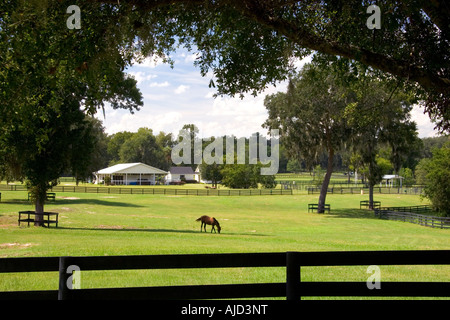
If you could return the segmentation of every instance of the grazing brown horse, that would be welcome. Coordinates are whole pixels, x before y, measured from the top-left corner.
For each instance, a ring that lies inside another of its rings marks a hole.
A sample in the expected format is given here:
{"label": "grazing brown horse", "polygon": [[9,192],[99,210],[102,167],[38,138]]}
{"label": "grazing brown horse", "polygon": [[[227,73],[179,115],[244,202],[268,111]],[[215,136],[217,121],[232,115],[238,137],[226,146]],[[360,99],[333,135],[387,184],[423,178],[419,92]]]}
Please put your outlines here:
{"label": "grazing brown horse", "polygon": [[[197,219],[196,221],[201,221],[201,226],[200,230],[202,231],[202,227],[206,233],[206,225],[211,225],[212,227],[211,232],[212,234],[212,231],[216,232],[215,230],[215,226],[217,226],[218,233],[220,234],[221,228],[219,223],[214,217],[210,217],[205,215]],[[204,225],[204,229],[203,227]]]}

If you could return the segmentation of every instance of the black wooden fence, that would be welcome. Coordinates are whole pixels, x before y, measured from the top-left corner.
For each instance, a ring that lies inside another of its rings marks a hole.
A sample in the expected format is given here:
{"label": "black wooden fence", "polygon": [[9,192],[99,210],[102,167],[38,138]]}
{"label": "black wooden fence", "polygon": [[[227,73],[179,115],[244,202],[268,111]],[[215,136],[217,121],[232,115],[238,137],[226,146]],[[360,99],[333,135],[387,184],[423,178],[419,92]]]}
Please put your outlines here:
{"label": "black wooden fence", "polygon": [[442,217],[420,214],[409,211],[390,210],[388,209],[383,208],[379,209],[375,209],[375,215],[382,219],[393,220],[407,222],[417,224],[423,226],[435,228],[450,229],[450,217]]}
{"label": "black wooden fence", "polygon": [[[289,189],[181,189],[176,187],[172,188],[139,187],[106,187],[84,186],[53,186],[50,191],[53,192],[63,192],[109,194],[135,194],[158,195],[178,195],[201,196],[246,196],[269,195],[292,195],[293,191]],[[17,191],[27,191],[26,186],[22,185],[0,185],[0,190]]]}
{"label": "black wooden fence", "polygon": [[403,212],[407,212],[419,214],[428,214],[434,211],[430,205],[418,205],[416,206],[407,206],[387,207],[382,207],[378,208],[381,210],[392,211]]}
{"label": "black wooden fence", "polygon": [[[402,188],[398,187],[374,187],[373,190],[374,194],[402,194],[419,195],[423,193],[423,187],[419,186],[420,187],[406,187]],[[327,193],[332,194],[369,194],[369,187],[330,187],[327,189]],[[312,187],[308,186],[307,188],[308,194],[320,194],[321,190],[321,187]]]}
{"label": "black wooden fence", "polygon": [[[429,250],[427,251],[372,251],[324,252],[251,253],[161,255],[131,256],[73,257],[38,257],[16,258],[0,258],[0,273],[59,271],[59,290],[40,291],[0,292],[0,299],[41,299],[45,300],[68,299],[147,299],[167,300],[172,299],[213,299],[285,297],[289,300],[296,300],[308,296],[342,296],[395,297],[399,296],[414,297],[450,297],[450,282],[381,282],[381,289],[370,289],[366,282],[301,282],[301,267],[312,266],[397,265],[450,265],[450,250]],[[196,268],[268,267],[286,267],[286,282],[278,283],[229,284],[209,285],[124,288],[68,289],[67,282],[72,275],[66,272],[70,266],[77,266],[81,272],[87,270],[173,269]]]}

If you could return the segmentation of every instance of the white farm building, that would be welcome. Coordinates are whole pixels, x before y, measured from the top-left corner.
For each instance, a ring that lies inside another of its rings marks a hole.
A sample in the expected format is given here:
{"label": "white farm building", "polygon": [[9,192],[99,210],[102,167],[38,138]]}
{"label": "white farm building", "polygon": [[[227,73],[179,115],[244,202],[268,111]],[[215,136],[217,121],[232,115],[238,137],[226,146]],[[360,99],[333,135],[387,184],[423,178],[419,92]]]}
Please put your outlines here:
{"label": "white farm building", "polygon": [[105,178],[109,177],[111,184],[116,185],[154,185],[156,181],[156,176],[166,176],[167,172],[163,170],[141,163],[125,163],[123,164],[119,164],[94,172],[94,176],[96,177],[95,183],[97,184],[105,182]]}
{"label": "white farm building", "polygon": [[399,181],[399,186],[402,187],[402,183],[404,178],[400,176],[396,175],[384,175],[382,178],[382,182],[380,183],[380,187],[382,184],[384,180],[386,187],[393,187],[394,185],[394,181],[397,180]]}
{"label": "white farm building", "polygon": [[166,183],[175,183],[183,181],[199,181],[199,174],[198,172],[194,172],[192,168],[190,167],[171,167],[166,177]]}

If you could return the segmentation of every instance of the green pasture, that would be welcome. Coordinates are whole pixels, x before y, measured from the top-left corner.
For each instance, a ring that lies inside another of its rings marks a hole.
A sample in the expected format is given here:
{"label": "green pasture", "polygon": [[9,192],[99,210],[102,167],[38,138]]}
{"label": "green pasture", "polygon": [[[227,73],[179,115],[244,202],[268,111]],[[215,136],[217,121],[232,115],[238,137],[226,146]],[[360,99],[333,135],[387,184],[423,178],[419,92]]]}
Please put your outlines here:
{"label": "green pasture", "polygon": [[[307,213],[307,204],[317,202],[318,195],[250,196],[188,196],[72,193],[57,193],[56,201],[47,203],[46,211],[59,212],[59,228],[17,226],[18,210],[33,210],[24,191],[2,191],[2,200],[0,204],[0,257],[134,255],[257,252],[315,251],[382,250],[409,250],[450,249],[450,231],[425,227],[403,222],[376,219],[372,211],[359,209],[359,201],[368,199],[368,195],[328,195],[327,200],[331,205],[331,214]],[[269,282],[285,281],[285,268],[234,268],[230,269],[188,270],[151,270],[103,272],[82,272],[82,288],[196,284]],[[434,266],[381,266],[382,281],[450,281],[450,267]],[[58,273],[50,272],[35,274],[0,274],[0,291],[58,289]],[[302,279],[306,281],[366,281],[369,276],[366,272],[367,266],[355,267],[314,267],[302,268]],[[384,206],[401,206],[427,204],[417,195],[379,194],[374,197]],[[216,217],[222,227],[222,234],[211,234],[209,225],[206,233],[200,233],[200,223],[194,220],[204,214]]]}

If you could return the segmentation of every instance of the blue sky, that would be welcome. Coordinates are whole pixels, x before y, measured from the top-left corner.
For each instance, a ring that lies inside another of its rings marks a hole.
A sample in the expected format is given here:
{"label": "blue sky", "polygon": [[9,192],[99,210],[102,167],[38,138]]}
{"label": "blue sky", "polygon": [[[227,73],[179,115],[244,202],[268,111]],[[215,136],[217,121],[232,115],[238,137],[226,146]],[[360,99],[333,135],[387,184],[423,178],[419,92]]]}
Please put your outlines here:
{"label": "blue sky", "polygon": [[[168,65],[159,60],[155,61],[150,58],[129,68],[127,72],[133,75],[138,82],[138,86],[144,96],[144,106],[133,115],[125,110],[114,110],[109,107],[105,107],[105,117],[100,111],[98,118],[102,120],[108,134],[124,131],[136,132],[140,127],[152,128],[155,135],[161,131],[168,133],[172,131],[176,136],[184,124],[193,123],[199,128],[201,137],[220,136],[225,134],[240,137],[244,136],[248,137],[255,132],[267,133],[261,126],[267,118],[267,113],[263,103],[266,95],[286,90],[286,83],[280,83],[275,87],[269,87],[263,93],[256,97],[249,95],[243,98],[220,97],[214,98],[215,88],[208,88],[211,76],[201,77],[199,69],[194,67],[195,54],[185,51],[181,51],[174,54],[171,58],[176,62],[173,69]],[[418,125],[420,137],[426,137],[435,135],[432,124],[421,108],[417,107],[412,111],[412,117]],[[307,61],[300,61],[295,65],[300,68]]]}

